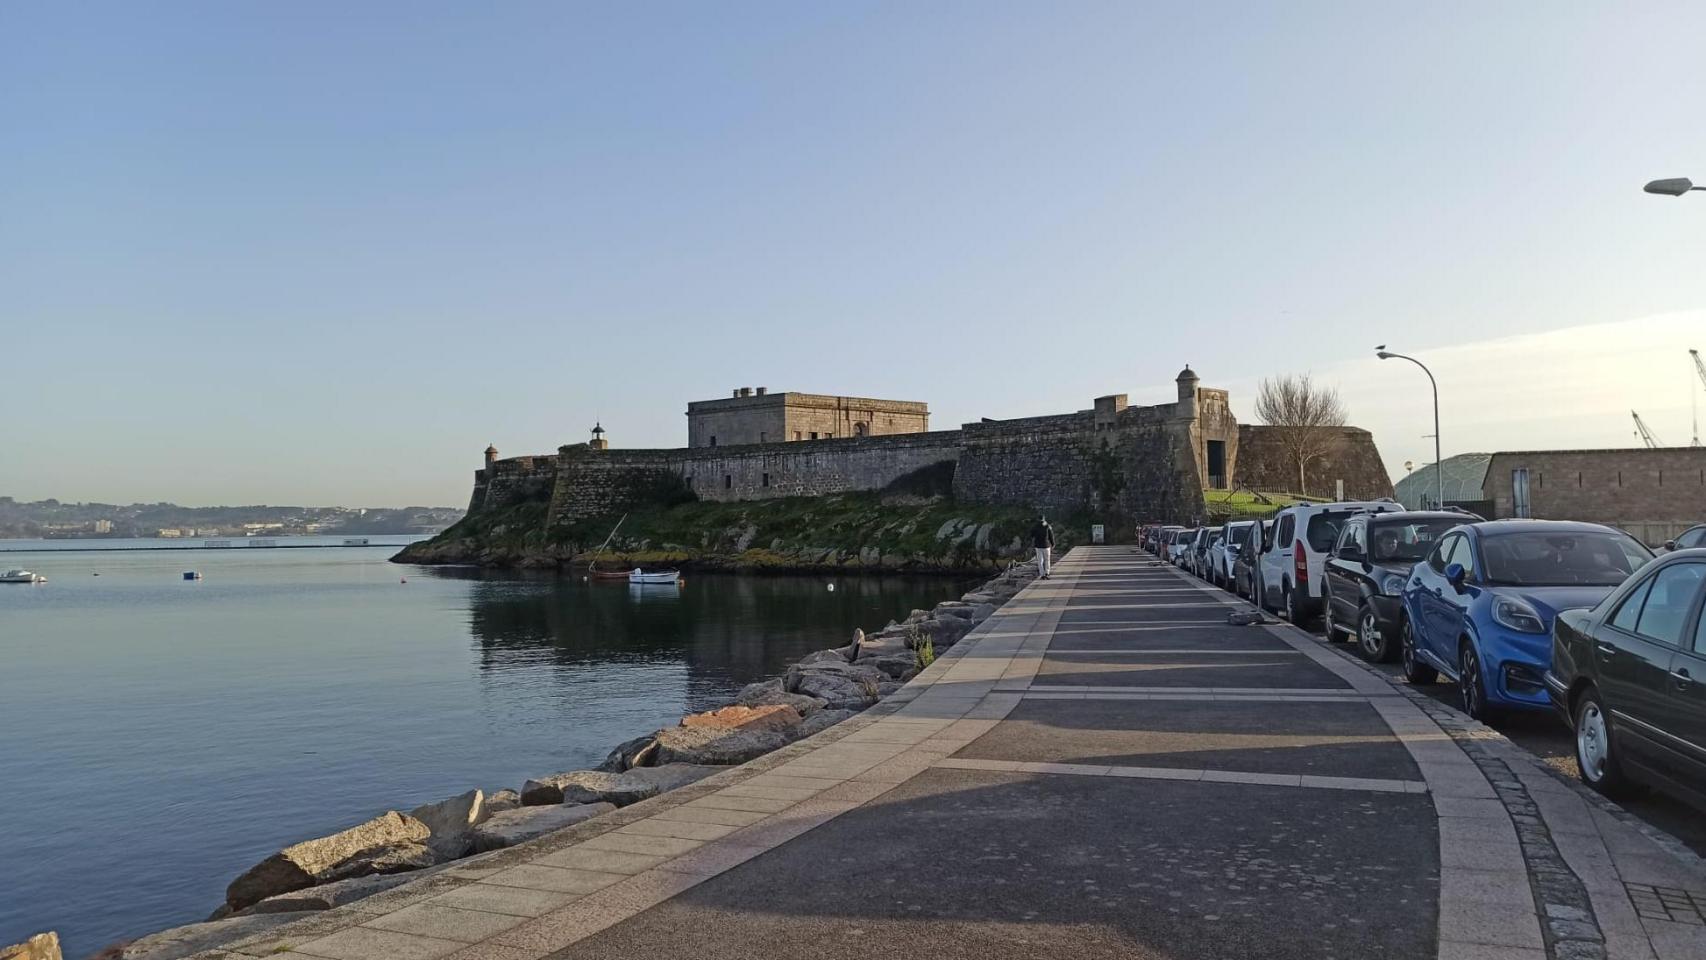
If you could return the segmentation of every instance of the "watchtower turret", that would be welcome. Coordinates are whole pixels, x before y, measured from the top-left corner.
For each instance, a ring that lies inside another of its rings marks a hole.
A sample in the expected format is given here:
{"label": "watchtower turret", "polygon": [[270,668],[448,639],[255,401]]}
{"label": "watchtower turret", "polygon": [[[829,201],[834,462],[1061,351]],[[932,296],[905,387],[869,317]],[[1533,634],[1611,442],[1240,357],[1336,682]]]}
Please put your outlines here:
{"label": "watchtower turret", "polygon": [[591,449],[600,451],[607,450],[609,445],[605,437],[606,432],[600,423],[595,423],[595,427],[592,430],[592,438],[588,445]]}
{"label": "watchtower turret", "polygon": [[1199,415],[1198,400],[1199,377],[1187,364],[1176,378],[1178,401],[1177,408],[1179,416],[1184,419],[1197,419]]}
{"label": "watchtower turret", "polygon": [[484,458],[485,466],[488,471],[492,468],[498,456],[498,451],[495,445],[489,445],[484,452]]}

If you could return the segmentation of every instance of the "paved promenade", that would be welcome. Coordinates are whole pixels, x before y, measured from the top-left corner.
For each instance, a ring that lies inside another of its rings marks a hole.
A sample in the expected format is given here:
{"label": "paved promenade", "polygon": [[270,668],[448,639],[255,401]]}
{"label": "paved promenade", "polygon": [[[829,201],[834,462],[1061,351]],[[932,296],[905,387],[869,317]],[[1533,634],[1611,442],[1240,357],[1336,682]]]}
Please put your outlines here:
{"label": "paved promenade", "polygon": [[337,960],[679,958],[1107,957],[1560,960],[1585,956],[1669,960],[1706,957],[1706,872],[1477,725],[1411,693],[1288,625],[1229,626],[1227,613],[1247,608],[1124,546],[1076,549],[895,697],[823,734],[708,780],[258,938],[218,957],[300,955]]}

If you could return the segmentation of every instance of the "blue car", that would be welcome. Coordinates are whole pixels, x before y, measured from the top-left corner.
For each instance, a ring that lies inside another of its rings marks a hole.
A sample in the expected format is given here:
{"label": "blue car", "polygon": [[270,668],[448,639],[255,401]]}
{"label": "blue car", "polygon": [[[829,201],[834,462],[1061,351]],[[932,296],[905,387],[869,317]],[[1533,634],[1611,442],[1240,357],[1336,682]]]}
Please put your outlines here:
{"label": "blue car", "polygon": [[1655,555],[1627,533],[1597,524],[1539,520],[1502,520],[1462,524],[1445,533],[1424,562],[1416,564],[1404,589],[1401,653],[1405,674],[1412,683],[1433,682],[1441,673],[1459,685],[1464,712],[1486,722],[1505,709],[1547,709],[1550,705],[1543,677],[1550,664],[1553,620],[1560,611],[1594,606]]}

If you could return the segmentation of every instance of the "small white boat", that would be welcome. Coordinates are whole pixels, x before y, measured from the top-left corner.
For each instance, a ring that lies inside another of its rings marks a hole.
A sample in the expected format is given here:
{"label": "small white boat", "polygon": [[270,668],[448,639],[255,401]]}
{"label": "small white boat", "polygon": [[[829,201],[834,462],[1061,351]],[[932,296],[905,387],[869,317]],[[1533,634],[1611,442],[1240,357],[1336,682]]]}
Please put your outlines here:
{"label": "small white boat", "polygon": [[43,583],[47,581],[47,577],[22,569],[12,569],[0,575],[0,582],[11,583]]}
{"label": "small white boat", "polygon": [[680,581],[679,571],[665,571],[647,572],[635,567],[628,575],[629,584],[650,585],[673,585]]}

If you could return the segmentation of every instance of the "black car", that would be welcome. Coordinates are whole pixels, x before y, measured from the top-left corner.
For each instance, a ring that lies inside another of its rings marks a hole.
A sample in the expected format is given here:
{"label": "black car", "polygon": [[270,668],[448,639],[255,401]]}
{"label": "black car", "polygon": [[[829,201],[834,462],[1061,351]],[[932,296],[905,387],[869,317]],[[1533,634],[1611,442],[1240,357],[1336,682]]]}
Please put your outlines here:
{"label": "black car", "polygon": [[1360,655],[1372,662],[1391,662],[1400,652],[1402,593],[1415,564],[1427,557],[1442,535],[1455,526],[1477,518],[1457,511],[1409,511],[1358,514],[1346,520],[1330,553],[1325,557],[1323,575],[1323,616],[1328,640],[1337,641],[1341,632],[1356,640]]}
{"label": "black car", "polygon": [[1665,542],[1664,546],[1667,551],[1706,547],[1706,523],[1694,525],[1675,538]]}
{"label": "black car", "polygon": [[1274,531],[1272,521],[1259,520],[1248,536],[1240,543],[1232,561],[1232,589],[1238,595],[1254,601],[1255,597],[1254,583],[1258,574],[1259,556],[1271,539]]}
{"label": "black car", "polygon": [[1574,731],[1581,780],[1607,796],[1621,795],[1636,781],[1664,787],[1706,807],[1706,617],[1701,616],[1706,597],[1706,549],[1680,549],[1645,564],[1593,609],[1560,612],[1554,624],[1550,669],[1544,679],[1553,705]]}

